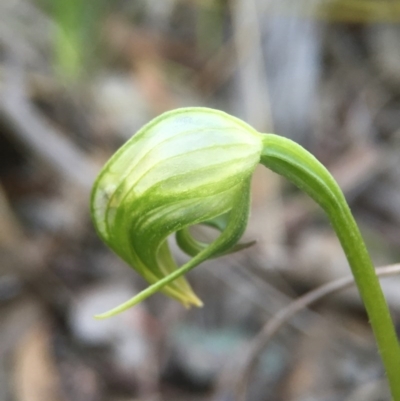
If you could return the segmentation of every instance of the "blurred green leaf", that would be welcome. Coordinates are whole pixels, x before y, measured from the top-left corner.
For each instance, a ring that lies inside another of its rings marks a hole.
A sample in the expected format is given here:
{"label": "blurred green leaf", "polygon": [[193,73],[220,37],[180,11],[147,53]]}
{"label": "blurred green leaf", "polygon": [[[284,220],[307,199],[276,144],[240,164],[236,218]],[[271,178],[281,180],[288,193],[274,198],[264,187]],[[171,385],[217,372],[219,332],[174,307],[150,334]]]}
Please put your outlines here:
{"label": "blurred green leaf", "polygon": [[108,6],[111,4],[109,0],[54,0],[50,2],[46,2],[45,6],[53,17],[56,25],[54,39],[54,50],[55,64],[57,71],[61,77],[67,80],[77,80],[94,67],[96,58],[96,52],[100,43],[102,23]]}

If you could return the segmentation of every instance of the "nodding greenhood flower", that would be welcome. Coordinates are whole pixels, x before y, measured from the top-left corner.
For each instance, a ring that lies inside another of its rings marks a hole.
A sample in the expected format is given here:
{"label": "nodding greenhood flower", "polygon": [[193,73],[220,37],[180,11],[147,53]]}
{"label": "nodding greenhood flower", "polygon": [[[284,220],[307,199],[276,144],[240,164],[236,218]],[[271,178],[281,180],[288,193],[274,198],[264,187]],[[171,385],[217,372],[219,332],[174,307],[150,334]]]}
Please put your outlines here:
{"label": "nodding greenhood flower", "polygon": [[[206,259],[243,248],[250,244],[237,244],[246,227],[249,213],[250,189],[251,176],[260,159],[263,136],[242,121],[222,112],[204,108],[187,108],[165,113],[145,126],[114,154],[102,170],[93,187],[91,203],[93,220],[99,235],[110,248],[130,265],[151,284],[159,283],[162,292],[188,306],[203,305],[181,275]],[[220,236],[210,244],[201,243],[190,235],[189,227],[202,222],[221,231]],[[181,249],[194,258],[179,271],[169,249],[166,238],[176,232],[177,242]],[[130,301],[124,309],[144,299],[138,296],[135,302]]]}

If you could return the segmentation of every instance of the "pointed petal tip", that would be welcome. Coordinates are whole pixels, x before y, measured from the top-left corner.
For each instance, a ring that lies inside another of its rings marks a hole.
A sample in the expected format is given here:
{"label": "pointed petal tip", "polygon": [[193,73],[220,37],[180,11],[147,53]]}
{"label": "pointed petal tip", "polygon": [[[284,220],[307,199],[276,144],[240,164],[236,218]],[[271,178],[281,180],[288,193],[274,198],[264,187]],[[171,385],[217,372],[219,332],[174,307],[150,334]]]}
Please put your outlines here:
{"label": "pointed petal tip", "polygon": [[186,296],[184,300],[179,300],[179,301],[186,309],[190,309],[192,307],[196,307],[200,308],[204,306],[203,302],[193,293],[191,294]]}
{"label": "pointed petal tip", "polygon": [[106,313],[102,313],[104,314],[98,314],[93,316],[93,319],[98,320],[103,320],[107,318],[112,317]]}
{"label": "pointed petal tip", "polygon": [[200,308],[204,306],[203,302],[198,298],[197,297],[193,299],[191,303],[193,307],[194,306]]}

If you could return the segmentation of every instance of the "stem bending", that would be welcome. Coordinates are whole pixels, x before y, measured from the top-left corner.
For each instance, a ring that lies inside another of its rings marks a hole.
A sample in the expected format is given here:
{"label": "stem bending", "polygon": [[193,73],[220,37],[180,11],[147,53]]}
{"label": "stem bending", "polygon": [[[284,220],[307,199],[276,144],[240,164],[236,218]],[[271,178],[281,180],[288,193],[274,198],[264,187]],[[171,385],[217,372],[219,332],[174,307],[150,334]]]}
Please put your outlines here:
{"label": "stem bending", "polygon": [[313,156],[303,148],[291,140],[272,134],[266,134],[263,140],[264,145],[261,157],[261,163],[268,168],[288,179],[305,192],[319,204],[327,214],[344,250],[370,321],[387,376],[392,395],[394,401],[400,401],[400,347],[388,307],[374,268],[357,225],[354,219],[343,194],[338,185],[326,168]]}

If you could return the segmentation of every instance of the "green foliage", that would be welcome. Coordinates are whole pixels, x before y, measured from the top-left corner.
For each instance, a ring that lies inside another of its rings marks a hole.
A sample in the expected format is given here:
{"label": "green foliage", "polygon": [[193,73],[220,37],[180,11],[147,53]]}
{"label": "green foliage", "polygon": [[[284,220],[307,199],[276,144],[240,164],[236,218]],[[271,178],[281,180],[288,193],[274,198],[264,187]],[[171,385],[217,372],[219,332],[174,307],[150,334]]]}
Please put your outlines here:
{"label": "green foliage", "polygon": [[55,55],[55,64],[58,72],[61,77],[68,80],[77,80],[83,76],[85,70],[89,69],[91,63],[94,58],[101,31],[101,25],[109,0],[53,0],[47,7],[54,18],[55,22],[54,51]]}

